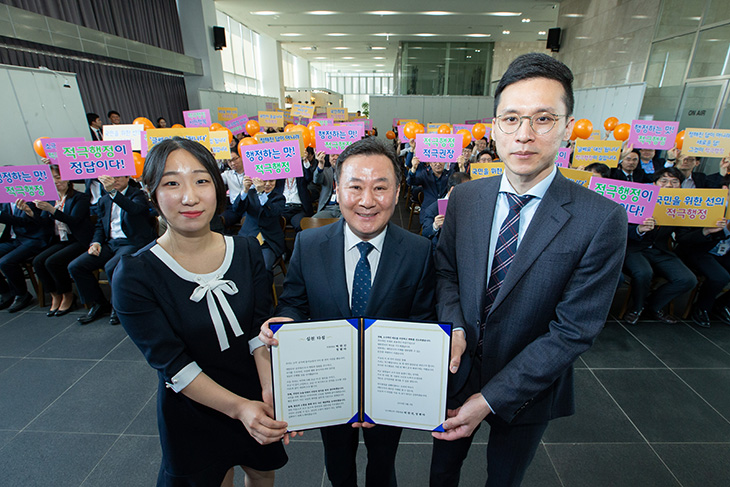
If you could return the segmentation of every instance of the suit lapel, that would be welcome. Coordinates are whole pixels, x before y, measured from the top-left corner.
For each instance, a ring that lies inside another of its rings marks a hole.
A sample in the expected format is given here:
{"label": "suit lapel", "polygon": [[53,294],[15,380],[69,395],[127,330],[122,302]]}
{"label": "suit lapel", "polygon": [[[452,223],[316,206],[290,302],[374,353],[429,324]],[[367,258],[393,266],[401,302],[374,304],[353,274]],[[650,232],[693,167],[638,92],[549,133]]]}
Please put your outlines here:
{"label": "suit lapel", "polygon": [[345,272],[344,249],[344,221],[342,218],[339,222],[329,225],[326,229],[325,239],[320,245],[319,264],[319,268],[325,270],[327,285],[332,301],[337,307],[339,316],[350,316],[351,312],[349,302]]}
{"label": "suit lapel", "polygon": [[375,277],[370,293],[365,313],[369,316],[378,316],[380,305],[386,301],[385,299],[396,280],[396,276],[402,271],[401,264],[405,258],[405,249],[401,246],[402,236],[398,234],[398,229],[389,223]]}
{"label": "suit lapel", "polygon": [[562,207],[571,201],[572,188],[568,185],[574,184],[558,173],[546,193],[531,221],[529,228],[524,236],[499,292],[494,301],[490,314],[498,307],[535,261],[563,227],[570,218],[571,214]]}
{"label": "suit lapel", "polygon": [[473,214],[477,217],[469,220],[481,222],[481,224],[471,224],[471,235],[468,241],[480,243],[474,250],[473,271],[475,278],[476,289],[481,291],[477,293],[478,299],[478,316],[482,315],[484,308],[484,301],[486,292],[488,260],[490,248],[491,231],[499,189],[501,177],[485,178],[485,189],[480,191],[477,204],[473,206]]}

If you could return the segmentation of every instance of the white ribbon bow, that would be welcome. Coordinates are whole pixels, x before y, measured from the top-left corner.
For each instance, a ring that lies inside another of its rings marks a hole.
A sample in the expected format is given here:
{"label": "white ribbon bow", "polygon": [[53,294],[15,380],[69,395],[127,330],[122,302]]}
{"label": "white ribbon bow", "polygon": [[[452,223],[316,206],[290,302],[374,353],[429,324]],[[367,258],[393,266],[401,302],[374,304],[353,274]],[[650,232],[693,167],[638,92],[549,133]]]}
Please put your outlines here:
{"label": "white ribbon bow", "polygon": [[217,299],[224,312],[229,323],[236,337],[241,336],[243,332],[235,315],[224,294],[232,295],[236,294],[238,290],[234,282],[229,280],[223,280],[218,275],[217,277],[205,283],[201,283],[191,294],[190,299],[195,302],[200,302],[204,296],[206,297],[209,313],[212,319],[221,350],[223,351],[229,348],[229,344],[224,325],[217,307],[215,303],[214,294]]}

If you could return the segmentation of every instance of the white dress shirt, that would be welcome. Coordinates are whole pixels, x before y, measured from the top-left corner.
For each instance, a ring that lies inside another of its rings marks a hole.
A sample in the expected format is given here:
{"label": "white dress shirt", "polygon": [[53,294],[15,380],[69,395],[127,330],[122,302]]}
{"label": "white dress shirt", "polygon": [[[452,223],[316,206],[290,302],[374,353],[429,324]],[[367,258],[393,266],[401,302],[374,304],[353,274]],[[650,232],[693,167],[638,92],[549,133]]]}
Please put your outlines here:
{"label": "white dress shirt", "polygon": [[229,191],[229,199],[231,203],[234,203],[238,195],[241,194],[243,187],[244,172],[238,173],[231,169],[222,172],[221,176]]}
{"label": "white dress shirt", "polygon": [[[122,228],[121,208],[117,203],[112,203],[111,215],[110,228],[110,239],[117,239],[122,238],[126,239],[127,237]],[[117,191],[117,194],[121,193],[123,195],[127,193],[128,186],[122,191]],[[112,196],[110,195],[113,201],[116,195]]]}
{"label": "white dress shirt", "polygon": [[[344,238],[345,246],[344,250],[345,254],[345,270],[348,293],[348,301],[351,302],[355,269],[360,258],[360,252],[357,246],[362,240],[354,234],[347,223],[345,223]],[[379,235],[368,241],[374,248],[368,255],[368,260],[371,270],[371,285],[374,281],[382,251],[385,237],[387,230],[387,226]]]}

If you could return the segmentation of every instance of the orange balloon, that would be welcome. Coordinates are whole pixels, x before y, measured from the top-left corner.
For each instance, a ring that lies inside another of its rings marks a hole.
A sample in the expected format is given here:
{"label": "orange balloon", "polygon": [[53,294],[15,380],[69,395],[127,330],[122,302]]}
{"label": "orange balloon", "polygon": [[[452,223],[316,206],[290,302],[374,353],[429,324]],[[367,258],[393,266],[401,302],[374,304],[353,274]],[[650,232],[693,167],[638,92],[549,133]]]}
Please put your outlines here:
{"label": "orange balloon", "polygon": [[577,138],[578,137],[575,129],[575,123],[574,125],[571,133],[570,140],[575,141]]}
{"label": "orange balloon", "polygon": [[292,130],[295,126],[295,125],[296,124],[290,123],[286,125],[284,129],[284,132],[288,132]]}
{"label": "orange balloon", "polygon": [[391,131],[387,131],[386,134],[386,138],[390,140],[394,140],[396,137],[396,136],[395,132]]}
{"label": "orange balloon", "polygon": [[446,124],[443,124],[438,127],[437,132],[439,134],[451,134],[451,128],[450,126]]}
{"label": "orange balloon", "polygon": [[303,143],[305,147],[309,146],[311,139],[311,135],[309,129],[301,125],[296,125],[289,131],[293,133],[295,132],[299,132]]}
{"label": "orange balloon", "polygon": [[416,130],[417,128],[415,124],[414,125],[410,125],[406,124],[406,125],[403,129],[403,134],[409,139],[414,139],[416,134]]}
{"label": "orange balloon", "polygon": [[629,138],[631,126],[627,123],[621,123],[616,126],[613,132],[614,138],[617,140],[625,141]]}
{"label": "orange balloon", "polygon": [[152,122],[148,119],[144,117],[136,117],[138,118],[134,119],[133,124],[142,125],[143,125],[145,130],[149,130],[154,129],[156,128]]}
{"label": "orange balloon", "polygon": [[593,128],[592,124],[589,120],[585,119],[580,119],[575,123],[574,128],[574,133],[580,138],[584,139],[588,139],[591,135]]}
{"label": "orange balloon", "polygon": [[312,129],[313,127],[317,127],[322,125],[317,121],[313,120],[308,123],[307,128]]}
{"label": "orange balloon", "polygon": [[223,129],[225,127],[219,123],[214,123],[210,125],[209,130],[212,131],[219,131]]}
{"label": "orange balloon", "polygon": [[35,151],[40,157],[44,158],[48,157],[47,156],[41,142],[42,139],[46,139],[50,138],[48,137],[43,136],[36,139],[33,144],[33,147]]}
{"label": "orange balloon", "polygon": [[472,130],[472,134],[475,140],[479,140],[483,138],[486,134],[486,126],[481,123],[477,123],[473,126]]}
{"label": "orange balloon", "polygon": [[259,142],[256,138],[252,137],[245,137],[239,142],[238,151],[239,149],[239,154],[243,155],[243,151],[242,146],[253,145],[258,144]]}
{"label": "orange balloon", "polygon": [[245,127],[247,133],[251,136],[253,136],[260,131],[260,127],[259,123],[255,120],[248,120]]}
{"label": "orange balloon", "polygon": [[604,122],[604,126],[605,130],[609,131],[613,131],[618,124],[619,122],[618,118],[614,117],[608,117]]}
{"label": "orange balloon", "polygon": [[675,144],[677,148],[677,149],[681,150],[683,146],[683,142],[685,137],[685,132],[686,131],[682,130],[677,135],[675,139]]}
{"label": "orange balloon", "polygon": [[145,158],[143,158],[139,152],[133,152],[133,157],[136,173],[132,176],[136,179],[140,178],[142,175],[144,167]]}
{"label": "orange balloon", "polygon": [[186,128],[181,124],[175,124],[170,128]]}
{"label": "orange balloon", "polygon": [[311,147],[313,147],[317,144],[315,144],[316,140],[316,127],[309,127],[308,130],[310,134]]}
{"label": "orange balloon", "polygon": [[229,144],[231,144],[233,140],[233,134],[231,130],[224,126],[223,128],[222,126],[222,130],[226,131],[228,135],[228,140]]}
{"label": "orange balloon", "polygon": [[462,134],[463,138],[462,142],[462,146],[464,147],[468,146],[471,142],[472,138],[471,133],[466,129],[461,129],[456,133],[458,134]]}
{"label": "orange balloon", "polygon": [[417,125],[416,123],[416,128],[415,133],[417,134],[421,134],[425,133],[425,128],[423,124],[418,123]]}

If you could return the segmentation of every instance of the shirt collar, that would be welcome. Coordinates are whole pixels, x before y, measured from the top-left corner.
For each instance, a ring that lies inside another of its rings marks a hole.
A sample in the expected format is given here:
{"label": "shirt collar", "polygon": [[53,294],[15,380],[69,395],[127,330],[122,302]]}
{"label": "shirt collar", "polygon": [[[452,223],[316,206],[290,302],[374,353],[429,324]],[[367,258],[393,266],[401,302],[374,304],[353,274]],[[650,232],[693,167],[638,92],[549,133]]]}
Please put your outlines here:
{"label": "shirt collar", "polygon": [[[350,250],[363,240],[354,234],[347,223],[345,222],[345,247],[346,251]],[[386,233],[387,233],[387,226],[379,235],[368,241],[379,253],[382,253],[382,249]]]}
{"label": "shirt collar", "polygon": [[[535,198],[542,199],[547,191],[547,190],[555,178],[557,173],[557,166],[553,165],[551,172],[547,177],[528,190],[525,194],[533,196]],[[501,177],[499,192],[502,193],[508,193],[517,194],[517,193],[509,182],[504,172]]]}

